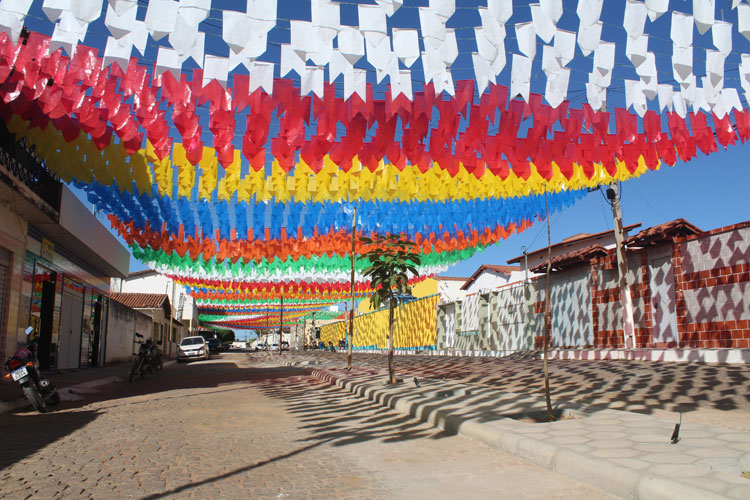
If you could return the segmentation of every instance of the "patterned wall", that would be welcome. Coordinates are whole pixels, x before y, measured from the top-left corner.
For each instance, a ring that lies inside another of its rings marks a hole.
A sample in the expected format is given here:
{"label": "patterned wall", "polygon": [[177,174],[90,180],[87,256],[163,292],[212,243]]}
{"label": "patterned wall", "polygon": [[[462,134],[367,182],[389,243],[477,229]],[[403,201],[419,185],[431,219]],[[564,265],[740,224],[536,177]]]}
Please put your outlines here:
{"label": "patterned wall", "polygon": [[[437,331],[437,321],[436,310],[440,295],[436,294],[404,305],[397,308],[395,313],[394,344],[396,348],[405,349],[431,349],[435,347]],[[354,317],[354,337],[353,348],[358,349],[387,349],[388,321],[388,308]],[[341,321],[321,327],[321,340],[327,343],[332,342],[335,346],[345,336],[348,329],[348,321]]]}
{"label": "patterned wall", "polygon": [[504,288],[500,291],[492,293],[490,302],[491,348],[502,350],[513,350],[528,349],[531,345],[530,340],[524,329],[524,316],[525,312],[524,297],[524,287],[522,283]]}
{"label": "patterned wall", "polygon": [[679,284],[682,299],[678,298],[678,318],[681,345],[710,348],[727,347],[750,348],[750,261],[750,222],[712,231],[704,237],[680,243],[677,249],[678,269],[681,273]]}
{"label": "patterned wall", "polygon": [[464,298],[461,303],[461,316],[462,320],[460,330],[462,334],[466,335],[477,334],[479,331],[479,318],[480,298],[480,294],[473,294]]}
{"label": "patterned wall", "polygon": [[[750,221],[687,238],[678,238],[675,243],[664,243],[629,252],[628,258],[629,280],[633,302],[638,347],[672,347],[676,346],[750,348]],[[433,327],[416,327],[404,333],[397,330],[396,347],[435,345],[438,350],[485,350],[516,351],[539,347],[544,324],[545,278],[532,279],[527,288],[521,283],[494,290],[488,294],[475,294],[450,305],[444,304],[435,311],[436,297],[429,306],[411,310],[416,302],[405,307],[418,318],[399,322],[399,326],[416,321]],[[619,287],[614,254],[553,274],[551,280],[552,347],[582,347],[615,348],[623,345]],[[355,319],[355,347],[369,346],[386,347],[387,310]],[[678,342],[658,342],[663,336],[656,330],[670,325],[660,319],[659,311],[676,317],[679,333]],[[665,279],[665,257],[674,269],[673,285]],[[343,335],[343,324],[339,330],[330,329],[330,339],[336,343]],[[434,316],[421,318],[420,313],[430,313]],[[454,329],[455,335],[451,343],[449,331]]]}

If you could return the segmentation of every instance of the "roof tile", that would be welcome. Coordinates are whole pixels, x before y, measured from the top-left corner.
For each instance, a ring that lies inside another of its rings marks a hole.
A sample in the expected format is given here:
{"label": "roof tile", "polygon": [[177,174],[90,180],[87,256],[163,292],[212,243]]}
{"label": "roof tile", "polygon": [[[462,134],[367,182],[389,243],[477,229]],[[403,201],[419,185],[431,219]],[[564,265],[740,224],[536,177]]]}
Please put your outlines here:
{"label": "roof tile", "polygon": [[111,293],[110,298],[128,307],[135,309],[155,309],[165,307],[165,303],[168,304],[168,294],[129,293]]}

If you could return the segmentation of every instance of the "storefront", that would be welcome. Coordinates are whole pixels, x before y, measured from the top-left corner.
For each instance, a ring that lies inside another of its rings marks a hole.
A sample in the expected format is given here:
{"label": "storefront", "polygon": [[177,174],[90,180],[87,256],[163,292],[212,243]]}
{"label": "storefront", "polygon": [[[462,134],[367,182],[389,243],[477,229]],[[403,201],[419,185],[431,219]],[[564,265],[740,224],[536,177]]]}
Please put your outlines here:
{"label": "storefront", "polygon": [[[104,363],[107,300],[106,295],[108,281],[97,277],[92,270],[44,237],[34,238],[37,234],[30,229],[29,249],[26,254],[21,300],[21,319],[26,318],[39,334],[38,356],[42,368],[48,370],[85,368],[91,366],[100,366]],[[33,251],[37,245],[40,250],[46,248],[44,257]]]}

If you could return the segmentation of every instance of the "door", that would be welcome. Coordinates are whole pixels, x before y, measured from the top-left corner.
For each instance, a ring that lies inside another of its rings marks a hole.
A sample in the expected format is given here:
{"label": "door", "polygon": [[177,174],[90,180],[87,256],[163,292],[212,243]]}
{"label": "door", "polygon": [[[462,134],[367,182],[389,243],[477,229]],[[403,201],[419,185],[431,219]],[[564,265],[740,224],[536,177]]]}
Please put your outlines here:
{"label": "door", "polygon": [[94,304],[91,323],[93,328],[91,349],[89,362],[89,366],[95,367],[99,366],[100,350],[100,345],[101,337],[100,333],[101,325],[102,297],[100,294]]}
{"label": "door", "polygon": [[674,277],[671,256],[650,259],[651,274],[650,283],[651,294],[652,324],[653,339],[655,343],[679,342],[677,327],[675,298]]}
{"label": "door", "polygon": [[58,369],[78,369],[80,364],[81,346],[82,316],[83,310],[83,294],[71,290],[66,285],[62,296],[60,325]]}

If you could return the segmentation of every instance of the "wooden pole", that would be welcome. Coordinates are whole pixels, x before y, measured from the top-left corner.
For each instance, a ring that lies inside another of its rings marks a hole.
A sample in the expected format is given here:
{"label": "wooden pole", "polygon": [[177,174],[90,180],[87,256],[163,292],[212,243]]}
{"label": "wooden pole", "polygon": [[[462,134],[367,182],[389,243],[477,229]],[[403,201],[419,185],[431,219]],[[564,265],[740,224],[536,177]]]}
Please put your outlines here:
{"label": "wooden pole", "polygon": [[543,354],[544,376],[546,407],[547,415],[550,421],[554,419],[551,403],[549,374],[548,363],[548,351],[550,338],[551,322],[550,285],[551,263],[551,236],[547,192],[545,188],[545,205],[547,229],[548,243],[546,276],[545,295],[544,328],[544,343]]}
{"label": "wooden pole", "polygon": [[[616,243],[616,254],[618,266],[618,284],[621,294],[621,305],[623,325],[623,339],[625,348],[635,348],[634,319],[633,304],[628,281],[628,267],[626,249],[624,242],[624,231],[619,192],[616,181],[610,187],[613,192],[610,200],[614,223],[614,232]],[[609,192],[607,197],[610,198]]]}

